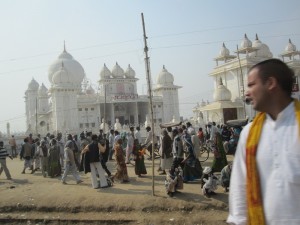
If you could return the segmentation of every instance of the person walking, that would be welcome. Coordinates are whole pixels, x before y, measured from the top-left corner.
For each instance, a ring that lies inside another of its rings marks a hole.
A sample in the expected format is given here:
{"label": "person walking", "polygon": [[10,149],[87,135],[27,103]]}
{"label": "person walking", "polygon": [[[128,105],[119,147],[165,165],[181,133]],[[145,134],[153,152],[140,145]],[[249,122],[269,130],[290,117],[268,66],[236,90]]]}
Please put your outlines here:
{"label": "person walking", "polygon": [[141,134],[140,131],[140,127],[138,126],[137,125],[136,130],[134,134],[134,139],[137,139],[138,140],[138,144],[141,144],[142,142]]}
{"label": "person walking", "polygon": [[41,141],[36,154],[37,160],[40,160],[40,165],[42,170],[42,174],[45,178],[46,177],[46,173],[48,173],[48,150],[46,144],[47,143],[43,140]]}
{"label": "person walking", "polygon": [[109,160],[112,160],[112,158],[114,151],[114,138],[115,140],[114,130],[110,130],[109,139],[108,137],[109,147]]}
{"label": "person walking", "polygon": [[7,180],[12,180],[11,175],[7,167],[6,162],[6,157],[10,157],[10,159],[13,159],[13,157],[7,153],[7,151],[4,147],[4,142],[2,141],[0,141],[0,166],[1,164],[0,172],[0,176],[3,171],[4,171],[7,178]]}
{"label": "person walking", "polygon": [[[87,158],[89,159],[89,163],[91,172],[91,177],[92,187],[95,189],[108,187],[108,184],[105,175],[104,170],[102,167],[101,163],[102,157],[101,152],[105,153],[105,144],[103,147],[102,145],[98,143],[98,137],[95,133],[92,136],[92,143],[91,143],[84,148],[83,153],[85,153]],[[97,179],[97,174],[99,175],[100,183],[100,185]]]}
{"label": "person walking", "polygon": [[14,135],[13,136],[12,134],[11,139],[9,139],[9,144],[11,148],[11,156],[13,157],[17,157],[17,146],[16,141]]}
{"label": "person walking", "polygon": [[109,141],[106,137],[106,134],[103,134],[103,138],[102,140],[98,140],[100,144],[105,150],[104,152],[100,152],[101,156],[102,156],[100,162],[102,167],[105,171],[107,173],[108,177],[111,177],[111,173],[106,164],[108,160],[110,151],[109,146]]}
{"label": "person walking", "polygon": [[129,181],[129,179],[127,169],[123,152],[122,143],[122,138],[118,139],[116,144],[114,148],[115,148],[115,156],[117,164],[117,171],[115,175],[114,176],[114,180],[118,180],[122,183],[130,182]]}
{"label": "person walking", "polygon": [[60,150],[56,142],[56,138],[55,140],[54,138],[50,140],[50,146],[48,152],[48,177],[49,175],[52,179],[53,178],[57,176],[61,176],[61,172],[60,157]]}
{"label": "person walking", "polygon": [[132,134],[132,132],[128,132],[127,135],[127,140],[126,153],[126,157],[125,162],[126,164],[130,164],[130,157],[132,153],[133,149],[134,142],[134,138]]}
{"label": "person walking", "polygon": [[179,130],[175,129],[173,131],[173,135],[174,137],[173,144],[172,148],[173,160],[171,168],[170,173],[174,176],[175,169],[179,167],[179,165],[182,169],[183,171],[183,165],[181,164],[184,159],[184,155],[183,142],[182,138],[183,130],[182,128],[177,129]]}
{"label": "person walking", "polygon": [[73,147],[73,143],[70,141],[71,142],[67,142],[66,146],[64,149],[64,161],[65,159],[64,166],[64,170],[65,168],[63,175],[61,179],[62,184],[67,184],[66,181],[67,176],[69,172],[71,172],[76,181],[77,185],[78,184],[83,182],[78,174],[75,162],[74,155],[72,148]]}
{"label": "person walking", "polygon": [[22,146],[20,154],[20,158],[21,160],[24,159],[24,167],[22,173],[22,174],[26,174],[25,173],[26,168],[29,168],[31,171],[31,173],[34,173],[33,165],[32,164],[32,160],[34,155],[34,151],[32,151],[32,146],[29,142],[29,139],[26,137],[24,140],[24,144]]}
{"label": "person walking", "polygon": [[172,158],[172,140],[168,133],[166,129],[165,128],[162,132],[161,145],[161,160],[160,164],[161,172],[160,171],[159,175],[166,175],[166,170],[171,168],[173,159]]}
{"label": "person walking", "polygon": [[245,126],[241,133],[236,152],[231,174],[229,198],[229,215],[227,219],[228,223],[237,225],[250,224],[268,225],[287,224],[291,225],[300,224],[300,197],[299,193],[300,187],[300,102],[291,97],[292,89],[294,81],[294,73],[285,63],[278,59],[271,59],[260,62],[249,69],[248,76],[246,97],[254,109],[259,112],[251,123]]}

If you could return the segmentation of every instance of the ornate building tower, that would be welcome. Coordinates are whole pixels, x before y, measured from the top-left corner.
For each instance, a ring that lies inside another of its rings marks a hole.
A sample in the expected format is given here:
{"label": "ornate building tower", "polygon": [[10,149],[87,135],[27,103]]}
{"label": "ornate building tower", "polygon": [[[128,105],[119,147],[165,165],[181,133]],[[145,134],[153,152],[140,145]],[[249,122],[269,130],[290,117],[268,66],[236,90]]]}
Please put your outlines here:
{"label": "ornate building tower", "polygon": [[84,71],[82,67],[65,49],[60,55],[57,60],[53,62],[49,69],[48,78],[51,84],[50,92],[52,100],[52,117],[51,130],[58,132],[71,132],[78,131],[79,127],[78,120],[78,114],[77,95],[81,90],[81,83],[84,77]]}
{"label": "ornate building tower", "polygon": [[34,132],[36,129],[37,114],[38,104],[38,93],[39,85],[35,79],[32,79],[30,83],[28,84],[28,88],[25,93],[25,100],[26,114],[27,133]]}
{"label": "ornate building tower", "polygon": [[172,74],[168,72],[164,65],[162,70],[159,74],[157,78],[156,86],[153,90],[154,95],[161,96],[162,96],[163,104],[163,117],[162,121],[169,122],[171,122],[174,118],[175,120],[176,121],[180,121],[179,111],[178,90],[181,87],[173,84],[174,80],[174,78]]}

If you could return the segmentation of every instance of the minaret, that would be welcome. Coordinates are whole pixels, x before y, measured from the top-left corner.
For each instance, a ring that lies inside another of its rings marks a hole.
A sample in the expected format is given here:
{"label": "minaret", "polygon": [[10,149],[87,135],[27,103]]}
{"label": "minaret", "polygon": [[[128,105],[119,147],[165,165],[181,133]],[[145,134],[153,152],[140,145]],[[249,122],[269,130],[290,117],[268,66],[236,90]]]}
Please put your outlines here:
{"label": "minaret", "polygon": [[10,137],[11,136],[10,129],[10,123],[8,121],[7,126],[7,137]]}
{"label": "minaret", "polygon": [[33,132],[35,129],[37,116],[38,100],[37,102],[38,97],[38,94],[39,84],[35,81],[34,77],[28,85],[28,88],[25,93],[25,99],[26,115],[26,119],[27,129],[33,129],[29,132]]}
{"label": "minaret", "polygon": [[182,87],[173,84],[174,80],[174,78],[172,74],[168,72],[164,65],[163,68],[157,78],[157,82],[156,86],[153,91],[154,95],[157,96],[162,96],[163,104],[163,121],[161,122],[169,122],[173,120],[174,117],[176,121],[180,121],[179,108],[179,106],[178,89]]}

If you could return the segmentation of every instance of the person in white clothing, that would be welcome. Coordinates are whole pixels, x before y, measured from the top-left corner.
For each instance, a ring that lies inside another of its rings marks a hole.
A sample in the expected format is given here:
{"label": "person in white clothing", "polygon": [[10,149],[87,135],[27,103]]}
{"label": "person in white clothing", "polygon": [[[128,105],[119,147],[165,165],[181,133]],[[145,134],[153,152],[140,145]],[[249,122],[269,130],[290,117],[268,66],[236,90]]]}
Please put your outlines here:
{"label": "person in white clothing", "polygon": [[210,123],[209,121],[208,126],[210,132],[210,136],[209,140],[212,141],[214,141],[215,140],[216,134],[218,131],[217,127],[215,127],[211,121]]}
{"label": "person in white clothing", "polygon": [[130,163],[130,156],[132,153],[134,143],[134,139],[131,132],[128,132],[127,135],[127,139],[126,154],[125,163],[128,164]]}
{"label": "person in white clothing", "polygon": [[291,225],[300,224],[300,215],[299,211],[300,207],[300,171],[299,167],[300,163],[300,105],[299,101],[292,99],[291,95],[294,78],[294,73],[283,61],[276,59],[270,59],[259,63],[254,66],[249,70],[246,97],[256,111],[262,112],[257,114],[252,123],[245,126],[241,133],[237,148],[233,165],[230,183],[229,206],[229,215],[227,221],[230,224],[241,225],[247,224],[272,225],[287,224]]}
{"label": "person in white clothing", "polygon": [[136,126],[136,130],[134,134],[134,138],[137,139],[139,144],[143,143],[142,142],[141,134],[140,131],[140,127],[138,126],[137,128]]}

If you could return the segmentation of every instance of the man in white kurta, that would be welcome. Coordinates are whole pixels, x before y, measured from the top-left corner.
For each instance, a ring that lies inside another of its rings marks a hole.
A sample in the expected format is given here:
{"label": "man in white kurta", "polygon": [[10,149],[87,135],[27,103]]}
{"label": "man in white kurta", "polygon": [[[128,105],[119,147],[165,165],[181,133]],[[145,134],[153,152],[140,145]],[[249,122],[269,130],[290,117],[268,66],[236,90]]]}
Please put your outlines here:
{"label": "man in white kurta", "polygon": [[[271,59],[260,63],[249,71],[248,80],[248,88],[246,96],[250,99],[254,109],[262,112],[266,112],[266,117],[263,123],[255,158],[259,177],[260,185],[261,199],[265,223],[269,225],[293,225],[300,224],[300,133],[299,122],[296,117],[295,108],[296,103],[290,97],[290,95],[293,72],[289,71],[284,63],[277,59]],[[229,206],[230,210],[227,222],[231,224],[243,225],[248,223],[247,195],[246,191],[247,185],[246,152],[247,140],[252,124],[248,124],[242,131],[235,155],[231,177],[230,186]]]}
{"label": "man in white kurta", "polygon": [[[260,178],[261,188],[264,206],[265,217],[268,225],[277,224],[300,224],[300,145],[298,127],[295,115],[293,102],[279,114],[277,120],[273,121],[268,115],[264,124],[257,152],[257,162]],[[248,124],[242,131],[234,160],[230,186],[230,195],[229,199],[230,207],[230,213],[227,221],[236,224],[247,224],[246,186],[246,162],[245,164],[246,155],[245,151],[247,138],[251,124]]]}

